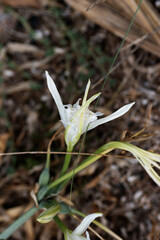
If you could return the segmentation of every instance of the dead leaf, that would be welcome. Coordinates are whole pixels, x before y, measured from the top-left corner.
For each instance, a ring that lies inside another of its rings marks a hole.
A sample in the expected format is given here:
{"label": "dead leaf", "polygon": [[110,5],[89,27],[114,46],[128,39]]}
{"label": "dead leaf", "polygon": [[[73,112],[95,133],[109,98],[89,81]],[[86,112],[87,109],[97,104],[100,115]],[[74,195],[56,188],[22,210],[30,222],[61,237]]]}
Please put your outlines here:
{"label": "dead leaf", "polygon": [[39,49],[38,47],[28,44],[18,43],[9,43],[7,46],[7,51],[12,54],[19,53],[29,53],[37,55],[35,56],[39,55],[37,56],[42,56],[44,55],[44,51]]}
{"label": "dead leaf", "polygon": [[14,207],[9,209],[9,210],[6,211],[6,214],[11,218],[17,218],[22,212],[24,208],[23,206],[17,206],[19,207]]}
{"label": "dead leaf", "polygon": [[31,7],[40,8],[46,6],[48,2],[48,0],[2,0],[2,4],[17,8],[20,7]]}
{"label": "dead leaf", "polygon": [[27,237],[26,235],[26,239],[34,240],[35,238],[35,233],[32,221],[32,219],[30,219],[25,223],[24,227]]}
{"label": "dead leaf", "polygon": [[[126,0],[122,1],[113,0],[101,1],[94,1],[92,5],[89,5],[91,1],[87,0],[81,0],[83,1],[75,0],[67,0],[65,1],[75,9],[83,14],[88,18],[97,24],[108,30],[117,36],[123,38],[127,30],[132,18],[134,13],[138,7],[138,3],[135,1],[130,1]],[[158,56],[159,58],[160,54],[159,48],[160,42],[160,33],[159,35],[160,18],[158,13],[152,5],[149,0],[142,1],[141,7],[138,12],[132,27],[129,33],[126,38],[129,43],[133,42],[147,34],[147,38],[140,42],[142,43],[137,45]]]}
{"label": "dead leaf", "polygon": [[28,111],[27,124],[27,126],[30,136],[38,126],[37,124],[38,122],[38,113],[35,111]]}
{"label": "dead leaf", "polygon": [[49,57],[44,58],[46,59],[39,60],[29,61],[19,66],[19,69],[22,70],[37,68],[43,67],[55,57],[53,56]]}
{"label": "dead leaf", "polygon": [[31,89],[30,85],[32,84],[29,82],[21,82],[16,85],[11,87],[5,88],[6,87],[1,87],[0,92],[0,94],[6,94],[8,95],[16,93],[22,91],[26,91]]}

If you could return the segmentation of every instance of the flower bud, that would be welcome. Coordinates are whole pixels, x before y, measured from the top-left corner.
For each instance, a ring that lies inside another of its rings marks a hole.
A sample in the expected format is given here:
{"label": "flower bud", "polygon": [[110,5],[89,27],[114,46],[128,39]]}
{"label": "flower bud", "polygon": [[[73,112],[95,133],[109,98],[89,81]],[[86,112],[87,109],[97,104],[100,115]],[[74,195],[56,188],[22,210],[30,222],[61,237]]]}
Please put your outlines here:
{"label": "flower bud", "polygon": [[60,211],[60,205],[58,204],[55,205],[49,208],[43,212],[38,216],[37,221],[41,223],[47,223],[53,220],[53,219]]}
{"label": "flower bud", "polygon": [[49,169],[47,168],[45,168],[40,175],[39,179],[39,183],[40,187],[46,186],[49,182],[50,178],[50,176]]}

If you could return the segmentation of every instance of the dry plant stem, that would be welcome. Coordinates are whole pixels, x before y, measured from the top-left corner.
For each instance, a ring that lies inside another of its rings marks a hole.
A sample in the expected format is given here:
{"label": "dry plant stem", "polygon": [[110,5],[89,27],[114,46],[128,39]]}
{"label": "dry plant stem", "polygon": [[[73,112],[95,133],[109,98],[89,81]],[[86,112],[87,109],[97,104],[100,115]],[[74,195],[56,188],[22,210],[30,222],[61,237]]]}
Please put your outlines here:
{"label": "dry plant stem", "polygon": [[55,215],[54,220],[63,233],[65,233],[66,229],[66,227],[57,215],[56,217]]}
{"label": "dry plant stem", "polygon": [[[139,11],[137,15],[137,18],[141,23],[142,21],[145,27],[148,32],[152,32],[153,30],[153,29],[149,20],[145,15],[142,10],[143,9],[139,9]],[[134,0],[132,1],[125,0],[127,6],[128,5],[130,7],[131,11],[135,12],[135,11],[137,8],[137,4]],[[158,45],[160,44],[160,40],[158,36],[156,35],[153,36],[155,40],[158,44]],[[143,2],[143,7],[147,5],[147,3],[146,5],[144,0]]]}
{"label": "dry plant stem", "polygon": [[[140,1],[136,9],[132,19],[127,30],[121,43],[120,46],[117,51],[111,64],[107,74],[105,78],[102,86],[101,91],[102,92],[104,88],[110,74],[110,70],[111,71],[118,56],[122,47],[123,47],[123,45],[130,31],[134,21],[137,15],[141,5],[143,1],[144,0],[140,0]],[[99,99],[99,98],[98,96],[94,109],[95,109],[98,103]]]}
{"label": "dry plant stem", "polygon": [[[108,155],[103,154],[89,153],[80,152],[82,153],[76,152],[63,152],[51,151],[50,154],[55,154],[64,155],[69,154],[74,155],[89,156],[111,156],[107,154]],[[4,153],[0,153],[0,156],[8,156],[23,155],[29,154],[33,155],[32,154],[34,155],[37,154],[35,155],[40,154],[47,154],[47,152],[45,151],[30,151],[28,152],[16,152]],[[116,155],[118,157],[122,157],[117,155]]]}
{"label": "dry plant stem", "polygon": [[[148,34],[146,34],[132,42],[123,47],[121,47],[120,52],[121,52],[133,46],[133,45],[137,45],[133,48],[135,49],[130,50],[129,53],[128,53],[113,67],[112,68],[109,72],[110,74],[116,70],[123,62],[124,61],[132,54],[138,50],[143,45],[147,39],[149,39],[152,35],[156,34],[160,30],[160,26],[158,26],[154,31]],[[145,70],[142,72],[150,72],[148,71],[154,72],[159,70],[159,66],[157,63],[157,66],[153,67],[151,67],[147,68],[147,70],[142,67],[140,68],[137,66],[136,68],[140,71],[142,71],[143,68]],[[105,77],[106,76],[102,77],[99,81],[92,85],[91,89],[97,88],[95,87],[100,84],[104,81]]]}
{"label": "dry plant stem", "polygon": [[61,128],[56,131],[56,132],[52,137],[49,142],[47,150],[47,154],[46,167],[47,168],[49,169],[50,167],[50,157],[51,149],[51,145],[56,137],[61,131],[63,128],[62,126]]}
{"label": "dry plant stem", "polygon": [[[134,11],[137,7],[140,1],[141,0],[123,0],[125,1],[109,0],[106,1],[102,4],[98,5],[89,11],[85,11],[88,7],[90,0],[80,0],[82,1],[74,0],[67,0],[65,1],[73,7],[73,8],[82,13],[87,17],[104,28],[110,31],[114,34],[122,38],[123,38]],[[155,9],[151,7],[151,4],[149,0],[144,0],[141,6],[140,11],[135,20],[135,23],[132,28],[126,39],[128,42],[132,42],[140,38],[145,34],[151,33],[155,29],[160,25],[160,19],[158,14]],[[141,47],[150,52],[158,56],[160,56],[159,46],[160,42],[159,34],[158,33],[151,38],[153,39],[147,39]]]}

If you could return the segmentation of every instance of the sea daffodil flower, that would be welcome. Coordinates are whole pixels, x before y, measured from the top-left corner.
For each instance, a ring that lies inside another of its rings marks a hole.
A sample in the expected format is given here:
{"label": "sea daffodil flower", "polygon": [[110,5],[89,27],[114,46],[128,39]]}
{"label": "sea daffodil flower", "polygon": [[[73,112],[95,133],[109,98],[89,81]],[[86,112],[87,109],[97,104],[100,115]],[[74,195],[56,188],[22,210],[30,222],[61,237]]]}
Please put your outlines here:
{"label": "sea daffodil flower", "polygon": [[[73,231],[73,232],[68,229],[67,228],[64,234],[65,238],[65,240],[90,240],[89,233],[86,231],[88,227],[95,218],[100,217],[103,215],[100,213],[94,213],[92,214],[91,214],[85,217],[78,227]],[[81,235],[85,232],[86,232],[86,237],[88,238],[86,238]]]}
{"label": "sea daffodil flower", "polygon": [[89,80],[86,87],[84,96],[81,107],[79,103],[80,99],[72,106],[71,104],[65,105],[63,105],[61,98],[54,82],[50,76],[46,70],[46,72],[47,84],[50,91],[57,106],[61,119],[63,126],[64,124],[65,130],[65,140],[67,145],[68,151],[72,151],[74,149],[73,148],[80,138],[82,134],[100,125],[115,119],[125,114],[133,106],[134,102],[126,105],[122,107],[118,110],[110,115],[106,117],[100,118],[102,119],[98,119],[96,118],[104,114],[97,112],[95,113],[89,110],[88,108],[91,102],[95,100],[100,94],[100,93],[94,95],[90,98],[87,101],[87,97],[91,82]]}

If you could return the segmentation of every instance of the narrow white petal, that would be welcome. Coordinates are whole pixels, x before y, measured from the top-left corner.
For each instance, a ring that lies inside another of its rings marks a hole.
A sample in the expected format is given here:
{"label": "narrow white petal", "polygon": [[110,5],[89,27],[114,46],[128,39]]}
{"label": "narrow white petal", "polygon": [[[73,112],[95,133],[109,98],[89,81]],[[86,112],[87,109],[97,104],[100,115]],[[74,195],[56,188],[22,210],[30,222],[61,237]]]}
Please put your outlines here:
{"label": "narrow white petal", "polygon": [[88,239],[82,236],[78,235],[74,235],[74,240],[88,240]]}
{"label": "narrow white petal", "polygon": [[74,234],[73,232],[71,233],[67,232],[65,235],[65,240],[88,240],[88,239],[82,236]]}
{"label": "narrow white petal", "polygon": [[60,96],[56,86],[53,80],[50,76],[48,72],[46,70],[45,72],[47,80],[47,84],[50,92],[52,94],[52,98],[53,97],[58,109],[60,116],[62,121],[65,121],[65,116],[64,107]]}
{"label": "narrow white petal", "polygon": [[95,116],[100,116],[104,115],[104,113],[98,112],[94,113],[97,115]]}
{"label": "narrow white petal", "polygon": [[86,232],[87,240],[91,240],[89,234],[87,230]]}
{"label": "narrow white petal", "polygon": [[89,79],[86,87],[84,96],[82,104],[83,106],[85,104],[87,99],[88,93],[90,86],[91,82],[90,79]]}
{"label": "narrow white petal", "polygon": [[73,105],[73,108],[77,109],[80,108],[79,101],[80,103],[81,98],[79,98],[77,102]]}
{"label": "narrow white petal", "polygon": [[67,231],[65,235],[65,240],[75,240],[75,236],[71,233],[70,233]]}
{"label": "narrow white petal", "polygon": [[94,213],[92,214],[91,214],[85,217],[78,227],[75,229],[73,233],[77,235],[79,235],[83,234],[91,223],[93,221],[94,221],[95,218],[100,217],[103,215],[100,213]]}
{"label": "narrow white petal", "polygon": [[102,124],[106,123],[115,119],[123,115],[130,110],[130,108],[136,103],[134,102],[130,104],[128,104],[122,107],[118,110],[110,115],[101,119],[96,120],[96,121],[89,124],[88,131]]}
{"label": "narrow white petal", "polygon": [[142,162],[144,161],[142,159],[140,162],[140,159],[136,157],[137,159],[141,164],[144,168],[148,174],[156,184],[160,187],[160,177],[157,173],[153,168],[154,167],[148,166]]}

